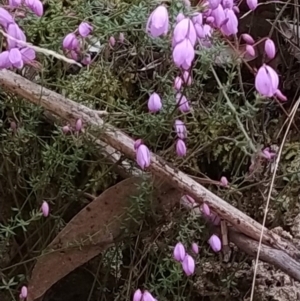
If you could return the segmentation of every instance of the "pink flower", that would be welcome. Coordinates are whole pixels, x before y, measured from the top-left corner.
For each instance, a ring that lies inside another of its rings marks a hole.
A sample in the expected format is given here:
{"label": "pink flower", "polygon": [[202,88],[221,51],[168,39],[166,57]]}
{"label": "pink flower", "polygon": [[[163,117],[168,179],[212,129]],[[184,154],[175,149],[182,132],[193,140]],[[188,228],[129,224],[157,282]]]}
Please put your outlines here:
{"label": "pink flower", "polygon": [[115,36],[111,36],[109,40],[109,45],[112,47],[114,47],[116,43],[116,41],[114,37]]}
{"label": "pink flower", "polygon": [[215,9],[221,4],[221,0],[208,0],[209,5],[210,9],[214,10]]}
{"label": "pink flower", "polygon": [[10,61],[12,66],[17,68],[20,69],[23,67],[24,63],[22,57],[22,55],[19,49],[17,48],[12,48],[9,52],[9,61]]}
{"label": "pink flower", "polygon": [[179,43],[174,47],[172,55],[173,55],[173,60],[175,64],[178,68],[183,68],[184,70],[188,70],[191,66],[195,56],[195,51],[189,39],[184,39],[183,41]]}
{"label": "pink flower", "polygon": [[176,23],[178,23],[185,18],[184,14],[183,13],[179,13],[176,18]]}
{"label": "pink flower", "polygon": [[203,25],[203,14],[201,13],[196,13],[194,16],[193,14],[192,21],[194,24]]}
{"label": "pink flower", "polygon": [[260,67],[256,75],[255,80],[255,87],[258,92],[259,93],[264,96],[268,97],[272,97],[276,92],[278,88],[279,83],[279,79],[278,75],[274,69],[269,66],[265,64],[264,65]]}
{"label": "pink flower", "polygon": [[221,185],[225,187],[228,186],[228,181],[226,177],[224,176],[222,176],[220,180]]}
{"label": "pink flower", "polygon": [[78,29],[79,33],[82,37],[86,37],[92,32],[93,28],[90,24],[86,22],[82,22],[79,26]]}
{"label": "pink flower", "polygon": [[176,261],[180,262],[184,260],[186,253],[185,249],[182,243],[180,242],[178,242],[175,246],[173,252],[173,256]]}
{"label": "pink flower", "polygon": [[221,249],[221,242],[218,236],[214,235],[212,235],[209,240],[208,242],[214,252],[219,252]]}
{"label": "pink flower", "polygon": [[178,138],[183,139],[187,138],[187,130],[185,124],[180,120],[176,120],[174,124],[174,125]]}
{"label": "pink flower", "polygon": [[150,33],[152,37],[156,37],[167,34],[169,27],[169,19],[168,12],[165,6],[164,5],[160,5],[152,12],[149,18],[146,26],[146,30]]}
{"label": "pink flower", "polygon": [[148,148],[148,147],[143,144],[142,144],[137,148],[136,153],[136,160],[138,165],[143,169],[149,167],[151,159],[150,156],[150,152]]}
{"label": "pink flower", "polygon": [[73,50],[77,50],[79,47],[79,42],[75,34],[73,33],[68,33],[70,34],[66,35],[63,41],[63,47],[64,49]]}
{"label": "pink flower", "polygon": [[41,1],[39,0],[25,0],[25,5],[35,14],[40,17],[43,15],[43,5]]}
{"label": "pink flower", "polygon": [[275,57],[276,53],[276,48],[274,43],[271,39],[267,39],[265,42],[265,46],[264,48],[265,52],[269,59],[273,59]]}
{"label": "pink flower", "polygon": [[262,150],[262,153],[265,158],[270,161],[271,160],[275,157],[276,157],[276,153],[271,151],[269,147],[266,147],[266,148]]}
{"label": "pink flower", "polygon": [[4,51],[0,53],[0,69],[6,69],[11,67],[12,66],[10,61],[9,58],[9,51]]}
{"label": "pink flower", "polygon": [[252,45],[255,43],[255,42],[251,35],[245,33],[241,35],[241,37],[247,44]]}
{"label": "pink flower", "polygon": [[180,93],[177,93],[176,96],[176,102],[178,106],[180,111],[183,113],[189,112],[190,111],[190,107],[189,102],[185,96]]}
{"label": "pink flower", "polygon": [[4,8],[0,7],[0,25],[4,27],[5,28],[7,28],[9,24],[14,23],[14,20],[10,13],[6,10]]}
{"label": "pink flower", "polygon": [[187,151],[186,146],[183,140],[179,139],[178,139],[176,143],[176,150],[177,154],[179,157],[183,157],[185,156]]}
{"label": "pink flower", "polygon": [[20,298],[22,299],[26,299],[28,294],[28,290],[26,286],[22,286],[20,294]]}
{"label": "pink flower", "polygon": [[236,34],[238,31],[238,20],[233,10],[229,9],[225,9],[225,18],[229,20],[222,25],[222,32],[226,35],[228,36]]}
{"label": "pink flower", "polygon": [[189,276],[193,274],[195,270],[195,262],[193,258],[188,254],[187,253],[183,261],[182,262],[182,267],[186,275]]}
{"label": "pink flower", "polygon": [[201,209],[204,215],[206,216],[210,216],[211,213],[210,210],[209,206],[205,203],[203,203],[201,207]]}
{"label": "pink flower", "polygon": [[258,0],[247,0],[247,4],[250,10],[255,10],[258,4]]}
{"label": "pink flower", "polygon": [[41,208],[42,214],[43,212],[44,217],[47,217],[49,214],[49,204],[45,201],[43,201]]}
{"label": "pink flower", "polygon": [[82,129],[83,123],[82,122],[82,118],[81,120],[80,118],[76,120],[75,127],[75,131],[80,132]]}
{"label": "pink flower", "polygon": [[246,51],[250,56],[254,57],[255,55],[255,50],[253,46],[251,45],[246,45]]}
{"label": "pink flower", "polygon": [[196,254],[200,253],[199,252],[199,247],[195,242],[193,243],[192,244],[192,251]]}
{"label": "pink flower", "polygon": [[[26,37],[24,33],[16,23],[11,23],[10,25],[9,23],[7,30],[7,34],[16,39],[21,41],[26,42]],[[9,38],[7,39],[8,47],[9,49],[17,47],[21,47],[24,46],[16,41]]]}
{"label": "pink flower", "polygon": [[190,86],[192,83],[192,79],[191,72],[185,71],[184,70],[183,77],[184,83],[188,86]]}
{"label": "pink flower", "polygon": [[174,47],[179,43],[186,39],[188,39],[193,47],[194,46],[195,46],[197,38],[196,32],[195,29],[193,22],[188,18],[185,18],[178,23],[177,23],[174,29],[172,43]]}
{"label": "pink flower", "polygon": [[141,301],[143,295],[140,289],[139,289],[137,290],[136,290],[133,296],[133,301]]}
{"label": "pink flower", "polygon": [[178,91],[180,90],[182,85],[182,81],[181,77],[177,76],[174,81],[174,85],[173,85],[176,90]]}
{"label": "pink flower", "polygon": [[214,17],[214,25],[218,28],[220,28],[224,22],[226,18],[224,9],[223,9],[222,5],[218,5],[218,7],[211,12],[211,16]]}
{"label": "pink flower", "polygon": [[222,7],[223,5],[224,9],[229,8],[229,9],[233,9],[234,5],[234,0],[222,0]]}
{"label": "pink flower", "polygon": [[150,112],[157,112],[162,108],[162,104],[160,96],[156,93],[155,92],[151,94],[149,99],[148,102],[148,108]]}
{"label": "pink flower", "polygon": [[20,50],[22,57],[23,61],[25,64],[34,60],[36,56],[36,55],[35,51],[32,48],[26,47]]}
{"label": "pink flower", "polygon": [[20,0],[9,0],[9,6],[14,8],[20,6],[22,1]]}

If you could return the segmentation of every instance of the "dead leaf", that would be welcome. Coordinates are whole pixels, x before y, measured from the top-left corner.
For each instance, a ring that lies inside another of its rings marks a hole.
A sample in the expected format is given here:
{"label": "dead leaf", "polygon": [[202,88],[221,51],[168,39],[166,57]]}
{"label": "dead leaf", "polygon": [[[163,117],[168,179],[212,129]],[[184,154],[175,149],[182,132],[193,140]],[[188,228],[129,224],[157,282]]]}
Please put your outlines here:
{"label": "dead leaf", "polygon": [[[47,247],[47,253],[39,258],[32,272],[31,278],[28,285],[28,301],[32,301],[42,296],[52,285],[75,269],[99,254],[113,244],[114,239],[121,233],[121,226],[122,222],[126,216],[126,210],[130,205],[130,197],[139,195],[139,185],[144,180],[139,177],[133,177],[122,181],[103,192],[100,196],[96,198],[76,215]],[[165,185],[162,181],[158,182],[154,181],[155,185],[161,187],[154,190],[154,198],[158,207],[165,212],[173,207],[180,199],[180,193],[168,185]]]}

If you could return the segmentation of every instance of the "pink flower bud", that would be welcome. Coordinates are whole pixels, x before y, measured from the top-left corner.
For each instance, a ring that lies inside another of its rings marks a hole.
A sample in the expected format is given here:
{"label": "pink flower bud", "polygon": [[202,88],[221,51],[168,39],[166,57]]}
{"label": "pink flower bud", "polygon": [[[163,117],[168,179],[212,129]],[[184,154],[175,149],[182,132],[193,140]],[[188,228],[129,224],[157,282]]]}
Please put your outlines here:
{"label": "pink flower bud", "polygon": [[183,13],[179,13],[176,18],[176,23],[178,23],[184,19],[185,17]]}
{"label": "pink flower bud", "polygon": [[182,262],[182,267],[186,275],[189,276],[193,274],[195,270],[195,263],[194,259],[189,255],[187,253],[183,261]]}
{"label": "pink flower bud", "polygon": [[66,134],[70,132],[71,131],[69,126],[67,125],[63,127],[62,130],[64,134]]}
{"label": "pink flower bud", "polygon": [[188,101],[186,97],[180,93],[177,93],[176,96],[176,102],[178,106],[180,111],[183,113],[189,112],[190,110],[190,106]]}
{"label": "pink flower bud", "polygon": [[174,29],[173,35],[172,44],[176,46],[179,42],[180,43],[184,41],[184,39],[188,39],[193,47],[194,46],[195,46],[197,39],[196,31],[193,23],[189,18],[185,18],[178,23],[177,23]]}
{"label": "pink flower bud", "polygon": [[204,215],[206,216],[210,216],[211,213],[210,210],[209,206],[205,203],[203,203],[201,207],[201,209]]}
{"label": "pink flower bud", "polygon": [[268,58],[273,59],[275,57],[276,53],[276,48],[274,42],[270,39],[268,38],[265,42],[265,46],[264,48],[265,52],[268,57]]}
{"label": "pink flower bud", "polygon": [[79,33],[82,37],[86,37],[92,32],[93,28],[90,24],[86,22],[82,22],[79,26],[78,29]]}
{"label": "pink flower bud", "polygon": [[114,47],[116,43],[116,41],[114,37],[112,35],[109,40],[109,45],[112,47]]}
{"label": "pink flower bud", "polygon": [[180,262],[184,260],[186,253],[185,249],[182,243],[178,242],[175,246],[173,252],[173,256],[175,260]]}
{"label": "pink flower bud", "polygon": [[174,81],[174,88],[178,91],[180,90],[182,85],[182,81],[181,77],[177,76]]}
{"label": "pink flower bud", "polygon": [[78,132],[80,132],[82,129],[83,124],[81,119],[79,119],[81,118],[77,119],[75,126],[75,130]]}
{"label": "pink flower bud", "polygon": [[241,37],[247,44],[252,45],[255,43],[255,42],[251,35],[245,33],[241,35]]}
{"label": "pink flower bud", "polygon": [[28,290],[26,286],[22,286],[20,294],[20,298],[22,299],[26,299],[28,294]]}
{"label": "pink flower bud", "polygon": [[139,289],[137,290],[136,290],[133,296],[133,301],[141,301],[143,295],[140,289]]}
{"label": "pink flower bud", "polygon": [[200,253],[199,252],[199,247],[195,242],[193,243],[192,244],[192,251],[196,254]]}
{"label": "pink flower bud", "polygon": [[210,246],[214,252],[219,252],[221,249],[221,242],[218,236],[214,235],[212,235],[209,240],[208,242]]}
{"label": "pink flower bud", "polygon": [[186,156],[186,152],[187,152],[186,146],[183,140],[179,139],[178,139],[176,143],[176,152],[179,157],[182,157]]}
{"label": "pink flower bud", "polygon": [[43,201],[41,208],[42,214],[43,212],[44,217],[47,217],[49,214],[49,204],[45,201]]}
{"label": "pink flower bud", "polygon": [[148,108],[150,112],[157,112],[162,108],[162,104],[160,96],[156,93],[155,92],[151,94],[149,99],[148,102]]}
{"label": "pink flower bud", "polygon": [[147,32],[154,38],[162,35],[166,35],[168,31],[169,27],[169,17],[168,12],[165,6],[164,5],[160,5],[153,11],[148,19],[148,21],[146,27]]}
{"label": "pink flower bud", "polygon": [[74,33],[70,33],[64,38],[63,43],[63,47],[64,49],[73,50],[77,50],[79,47],[79,42],[75,34]]}
{"label": "pink flower bud", "polygon": [[229,8],[229,9],[233,9],[234,5],[234,0],[222,0],[222,7],[223,5],[224,9]]}
{"label": "pink flower bud", "polygon": [[27,7],[35,14],[40,17],[43,15],[43,5],[41,1],[39,0],[25,0],[25,2],[24,2]]}
{"label": "pink flower bud", "polygon": [[278,89],[279,82],[279,78],[278,75],[274,69],[269,66],[265,64],[264,65],[260,67],[256,75],[255,80],[255,87],[258,92],[262,95],[267,97],[271,97],[275,94]]}
{"label": "pink flower bud", "polygon": [[223,33],[228,36],[232,35],[237,34],[238,30],[238,20],[236,15],[233,10],[229,9],[225,9],[225,19],[229,20],[223,24],[221,28]]}
{"label": "pink flower bud", "polygon": [[198,24],[199,25],[203,25],[203,14],[201,13],[196,13],[194,16],[193,14],[192,21],[194,24],[194,25]]}
{"label": "pink flower bud", "polygon": [[174,124],[174,125],[178,138],[183,139],[187,138],[187,130],[185,124],[180,120],[176,120]]}
{"label": "pink flower bud", "polygon": [[136,160],[138,165],[143,169],[144,169],[150,166],[151,159],[150,156],[150,152],[148,148],[148,147],[143,144],[142,144],[137,148],[136,153]]}
{"label": "pink flower bud", "polygon": [[214,25],[218,28],[220,28],[224,22],[226,18],[224,9],[223,8],[220,4],[216,9],[212,10],[211,15],[214,19]]}
{"label": "pink flower bud", "polygon": [[284,102],[287,101],[287,98],[278,88],[275,93],[275,96],[280,100]]}
{"label": "pink flower bud", "polygon": [[20,0],[9,0],[9,6],[13,8],[20,6],[22,1]]}
{"label": "pink flower bud", "polygon": [[183,76],[183,80],[186,85],[189,86],[192,84],[192,77],[190,72],[186,71],[184,71]]}
{"label": "pink flower bud", "polygon": [[[7,34],[14,38],[23,42],[26,42],[26,37],[24,33],[16,23],[11,23],[10,25],[9,23],[7,30]],[[7,39],[8,47],[9,49],[18,47],[22,47],[25,46],[16,41],[9,38]]]}
{"label": "pink flower bud", "polygon": [[251,45],[246,45],[246,51],[250,56],[254,57],[255,55],[255,50],[253,46]]}
{"label": "pink flower bud", "polygon": [[247,4],[250,10],[255,10],[258,4],[258,0],[247,0]]}
{"label": "pink flower bud", "polygon": [[24,65],[24,63],[22,59],[22,55],[19,49],[20,48],[11,48],[9,52],[9,59],[12,66],[16,68],[21,69]]}
{"label": "pink flower bud", "polygon": [[137,150],[142,143],[143,145],[143,143],[142,139],[139,139],[135,141],[134,145],[134,149]]}
{"label": "pink flower bud", "polygon": [[226,177],[224,176],[222,176],[220,180],[221,185],[225,187],[228,186],[228,181]]}

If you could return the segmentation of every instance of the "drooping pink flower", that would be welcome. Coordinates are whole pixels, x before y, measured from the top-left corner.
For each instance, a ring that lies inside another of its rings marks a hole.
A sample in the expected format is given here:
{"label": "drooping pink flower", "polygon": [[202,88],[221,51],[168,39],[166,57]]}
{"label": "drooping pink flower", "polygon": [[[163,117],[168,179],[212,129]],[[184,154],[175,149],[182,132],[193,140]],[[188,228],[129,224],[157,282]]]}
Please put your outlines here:
{"label": "drooping pink flower", "polygon": [[255,43],[255,42],[251,35],[245,33],[241,35],[241,37],[247,44],[252,45]]}
{"label": "drooping pink flower", "polygon": [[211,16],[214,17],[214,25],[218,28],[220,28],[224,22],[226,18],[224,9],[222,5],[218,5],[218,7],[211,12]]}
{"label": "drooping pink flower", "polygon": [[221,185],[225,187],[228,186],[228,181],[226,177],[224,176],[222,176],[220,180]]}
{"label": "drooping pink flower", "polygon": [[151,94],[148,101],[148,108],[150,112],[157,112],[162,108],[162,104],[160,96],[156,93],[155,92]]}
{"label": "drooping pink flower", "polygon": [[275,57],[276,53],[276,48],[274,43],[273,40],[272,40],[268,38],[269,39],[266,39],[264,48],[265,52],[269,59],[273,59]]}
{"label": "drooping pink flower", "polygon": [[173,60],[175,64],[178,68],[183,68],[184,70],[188,70],[192,65],[192,63],[195,57],[195,51],[189,39],[186,38],[181,42],[176,45],[173,50],[172,57],[173,55]]}
{"label": "drooping pink flower", "polygon": [[79,25],[78,30],[79,34],[83,37],[86,37],[92,32],[93,28],[90,24],[86,22],[83,22]]}
{"label": "drooping pink flower", "polygon": [[133,297],[133,301],[141,301],[142,299],[143,294],[142,293],[140,289],[137,289],[134,294]]}
{"label": "drooping pink flower", "polygon": [[193,47],[194,46],[195,46],[197,39],[197,37],[194,25],[192,21],[188,18],[184,18],[184,19],[177,23],[174,29],[172,41],[173,46],[175,47],[178,43],[180,43],[186,39],[188,39]]}
{"label": "drooping pink flower", "polygon": [[197,245],[194,241],[192,244],[192,251],[196,254],[200,253],[199,252],[199,248],[198,243]]}
{"label": "drooping pink flower", "polygon": [[253,46],[251,45],[246,45],[246,51],[250,56],[254,57],[255,55],[255,50]]}
{"label": "drooping pink flower", "polygon": [[195,270],[195,262],[193,258],[188,254],[186,254],[186,255],[182,262],[182,267],[186,275],[189,276],[193,274]]}
{"label": "drooping pink flower", "polygon": [[182,85],[182,78],[178,76],[177,76],[174,81],[174,83],[173,87],[178,91],[181,89]]}
{"label": "drooping pink flower", "polygon": [[147,146],[143,144],[141,144],[136,150],[136,161],[139,166],[143,169],[149,167],[151,160],[150,156],[150,152]]}
{"label": "drooping pink flower", "polygon": [[221,28],[223,33],[228,36],[236,34],[238,31],[238,20],[233,10],[231,9],[225,9],[225,19],[227,19],[227,22],[225,21]]}
{"label": "drooping pink flower", "polygon": [[182,93],[177,93],[176,96],[176,102],[180,111],[183,113],[189,112],[190,111],[190,107],[189,102],[185,96],[186,95],[180,94]]}
{"label": "drooping pink flower", "polygon": [[28,294],[28,290],[26,286],[22,286],[20,293],[20,299],[26,299]]}
{"label": "drooping pink flower", "polygon": [[181,139],[177,139],[176,146],[176,152],[179,157],[183,157],[185,156],[187,151],[186,146],[183,140]]}
{"label": "drooping pink flower", "polygon": [[184,260],[186,253],[184,245],[180,242],[178,242],[175,246],[173,252],[173,257],[176,261],[180,262]]}
{"label": "drooping pink flower", "polygon": [[43,15],[43,5],[41,1],[39,0],[25,0],[25,2],[24,2],[27,7],[35,14],[40,17]]}
{"label": "drooping pink flower", "polygon": [[174,126],[177,134],[178,138],[182,139],[186,139],[187,137],[187,130],[185,124],[180,120],[175,120]]}
{"label": "drooping pink flower", "polygon": [[50,209],[49,208],[49,204],[45,201],[43,201],[41,208],[41,210],[43,214],[44,217],[48,217]]}
{"label": "drooping pink flower", "polygon": [[276,92],[278,88],[279,83],[279,79],[278,75],[275,70],[271,67],[265,64],[259,68],[259,69],[256,75],[255,80],[255,87],[258,92],[259,93],[264,96],[268,97],[272,97]]}
{"label": "drooping pink flower", "polygon": [[35,51],[32,48],[26,47],[20,50],[22,57],[23,61],[25,64],[34,60],[36,56],[36,55]]}
{"label": "drooping pink flower", "polygon": [[[26,37],[24,33],[16,23],[12,23],[8,25],[7,30],[7,34],[15,39],[19,40],[23,42],[26,42]],[[20,47],[25,46],[20,43],[10,38],[7,39],[8,47],[9,49],[17,47]]]}
{"label": "drooping pink flower", "polygon": [[210,9],[214,10],[215,9],[221,4],[221,0],[208,0],[209,5]]}
{"label": "drooping pink flower", "polygon": [[19,49],[17,48],[11,48],[9,52],[9,59],[11,63],[12,66],[16,68],[21,69],[23,67],[24,63],[22,57],[22,55]]}
{"label": "drooping pink flower", "polygon": [[4,27],[5,28],[7,28],[9,24],[14,23],[14,20],[10,13],[6,10],[4,8],[0,7],[0,25]]}
{"label": "drooping pink flower", "polygon": [[21,5],[22,0],[9,0],[9,6],[13,8],[17,7]]}
{"label": "drooping pink flower", "polygon": [[189,86],[192,84],[192,75],[191,77],[192,70],[191,72],[185,71],[183,73],[183,80],[186,85]]}
{"label": "drooping pink flower", "polygon": [[250,10],[255,10],[258,4],[258,0],[247,0],[247,4]]}
{"label": "drooping pink flower", "polygon": [[164,5],[160,5],[153,11],[148,19],[148,21],[146,27],[147,32],[154,38],[162,35],[166,35],[169,29],[169,17],[168,12],[165,6]]}
{"label": "drooping pink flower", "polygon": [[79,42],[75,34],[73,33],[68,33],[70,34],[66,35],[63,41],[63,48],[69,50],[77,50],[79,47]]}
{"label": "drooping pink flower", "polygon": [[209,240],[208,242],[210,246],[214,252],[219,252],[221,249],[221,242],[218,236],[214,235],[212,235]]}
{"label": "drooping pink flower", "polygon": [[201,207],[201,210],[205,216],[208,216],[206,217],[210,216],[211,213],[210,210],[209,206],[205,203],[203,203]]}

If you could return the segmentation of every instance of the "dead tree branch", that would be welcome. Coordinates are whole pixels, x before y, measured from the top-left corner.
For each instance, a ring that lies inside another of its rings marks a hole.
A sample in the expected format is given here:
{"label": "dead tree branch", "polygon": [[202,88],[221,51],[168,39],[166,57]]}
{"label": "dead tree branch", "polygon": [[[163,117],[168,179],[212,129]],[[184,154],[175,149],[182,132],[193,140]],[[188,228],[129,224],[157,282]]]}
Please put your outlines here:
{"label": "dead tree branch", "polygon": [[[95,136],[108,146],[111,152],[118,151],[122,154],[131,159],[135,159],[134,141],[128,136],[116,128],[104,122],[95,111],[73,101],[34,83],[8,70],[0,70],[0,84],[4,89],[16,94],[41,107],[65,120],[73,123],[76,119],[81,118],[85,124],[91,126],[91,130]],[[155,176],[164,180],[174,187],[191,196],[200,203],[206,202],[220,217],[235,227],[236,230],[251,238],[255,241],[259,240],[262,227],[259,223],[249,217],[214,194],[182,172],[174,169],[170,165],[157,155],[151,153],[151,164],[148,170]],[[300,258],[300,252],[294,244],[265,228],[263,238],[263,243],[268,246],[281,251],[289,257],[296,258]],[[293,277],[300,281],[300,275],[293,272]]]}

